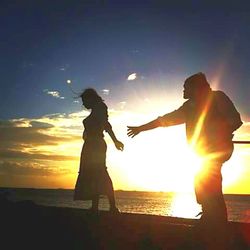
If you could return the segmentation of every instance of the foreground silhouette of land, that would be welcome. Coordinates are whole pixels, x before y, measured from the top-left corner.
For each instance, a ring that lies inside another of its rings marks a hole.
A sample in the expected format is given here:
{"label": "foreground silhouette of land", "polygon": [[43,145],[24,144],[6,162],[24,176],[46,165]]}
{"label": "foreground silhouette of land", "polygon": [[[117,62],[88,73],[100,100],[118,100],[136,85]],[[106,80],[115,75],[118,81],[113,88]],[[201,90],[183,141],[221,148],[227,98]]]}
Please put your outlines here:
{"label": "foreground silhouette of land", "polygon": [[[171,250],[206,249],[202,241],[202,233],[197,226],[198,220],[160,216],[137,214],[123,213],[115,215],[103,211],[96,215],[92,214],[87,210],[72,208],[53,207],[37,205],[31,201],[13,202],[9,201],[5,198],[0,198],[1,211],[0,215],[1,227],[1,236],[0,249],[72,249],[76,250],[81,249],[117,249],[121,250],[126,249],[135,249],[144,250],[148,249],[157,250],[163,249]],[[230,249],[235,250],[245,250],[250,249],[250,223],[229,222],[230,236]]]}

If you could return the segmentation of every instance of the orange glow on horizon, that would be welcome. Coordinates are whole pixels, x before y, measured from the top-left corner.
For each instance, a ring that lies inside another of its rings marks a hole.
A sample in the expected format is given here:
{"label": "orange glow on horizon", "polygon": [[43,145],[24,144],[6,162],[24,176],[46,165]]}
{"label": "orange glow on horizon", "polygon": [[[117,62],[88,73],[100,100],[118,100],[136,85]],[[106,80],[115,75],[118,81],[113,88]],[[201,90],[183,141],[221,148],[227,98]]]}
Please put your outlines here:
{"label": "orange glow on horizon", "polygon": [[[134,105],[137,109],[131,113],[127,111],[117,111],[111,110],[110,115],[110,121],[116,134],[117,138],[125,144],[125,148],[123,152],[117,151],[108,135],[104,134],[108,146],[107,155],[107,166],[114,185],[114,189],[155,191],[193,192],[194,187],[193,183],[195,174],[199,168],[201,159],[197,158],[187,145],[184,125],[170,127],[168,128],[159,128],[140,134],[132,139],[127,137],[126,130],[126,125],[138,125],[155,118],[159,115],[163,115],[164,109],[162,105],[164,98],[162,97],[159,102],[152,100],[144,106]],[[14,159],[20,164],[29,167],[38,168],[38,172],[30,172],[26,175],[5,176],[1,182],[2,185],[7,186],[45,188],[74,188],[79,168],[79,162],[81,149],[83,142],[81,138],[82,130],[82,120],[88,113],[85,111],[66,116],[58,116],[55,118],[43,118],[36,121],[52,124],[53,127],[39,131],[38,137],[38,145],[32,144],[20,149],[20,152],[29,153],[32,158],[22,159]],[[223,188],[225,193],[250,193],[249,175],[250,147],[244,147],[238,144],[231,159],[223,165]],[[57,140],[52,143],[45,144],[39,143],[41,133]],[[245,126],[242,131],[237,132],[242,141],[250,133],[249,127]],[[165,106],[169,105],[173,108],[173,96]],[[28,124],[30,121],[23,121]],[[167,113],[172,110],[166,110]]]}

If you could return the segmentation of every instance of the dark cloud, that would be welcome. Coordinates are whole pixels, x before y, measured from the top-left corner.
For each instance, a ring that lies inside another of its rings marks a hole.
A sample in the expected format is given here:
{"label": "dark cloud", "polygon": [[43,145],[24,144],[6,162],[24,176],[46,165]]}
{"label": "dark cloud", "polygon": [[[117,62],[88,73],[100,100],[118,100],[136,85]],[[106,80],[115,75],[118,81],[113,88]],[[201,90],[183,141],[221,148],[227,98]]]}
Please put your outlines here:
{"label": "dark cloud", "polygon": [[19,121],[7,120],[0,120],[0,128],[11,127],[17,127],[25,124],[24,121],[20,120]]}
{"label": "dark cloud", "polygon": [[82,130],[83,128],[83,126],[81,125],[73,125],[75,126],[69,125],[71,126],[67,125],[69,126],[61,126],[60,128],[66,129],[77,130]]}
{"label": "dark cloud", "polygon": [[[10,148],[10,145],[18,145],[18,144],[34,146],[41,145],[56,145],[59,143],[65,142],[73,140],[78,140],[80,136],[71,135],[61,136],[51,135],[45,134],[45,133],[48,128],[26,127],[0,127],[0,136],[1,146],[5,145]],[[41,132],[43,131],[44,133]]]}
{"label": "dark cloud", "polygon": [[29,123],[32,127],[37,128],[51,128],[55,126],[49,123],[47,123],[36,121],[32,121]]}
{"label": "dark cloud", "polygon": [[77,160],[79,157],[63,155],[51,155],[39,153],[34,154],[32,153],[23,152],[19,151],[2,149],[1,151],[0,149],[0,158],[3,159],[13,159],[32,160],[39,160],[58,161],[66,161]]}
{"label": "dark cloud", "polygon": [[61,174],[65,174],[69,173],[69,171],[64,169],[55,169],[42,166],[38,166],[33,164],[23,164],[12,162],[2,161],[4,162],[0,162],[0,175],[8,175],[6,176],[15,175],[35,176],[48,176]]}
{"label": "dark cloud", "polygon": [[0,120],[0,128],[5,127],[13,127],[14,125],[14,123],[8,120]]}
{"label": "dark cloud", "polygon": [[53,114],[48,114],[43,117],[53,119],[62,118],[69,118],[69,115],[65,113],[55,113]]}

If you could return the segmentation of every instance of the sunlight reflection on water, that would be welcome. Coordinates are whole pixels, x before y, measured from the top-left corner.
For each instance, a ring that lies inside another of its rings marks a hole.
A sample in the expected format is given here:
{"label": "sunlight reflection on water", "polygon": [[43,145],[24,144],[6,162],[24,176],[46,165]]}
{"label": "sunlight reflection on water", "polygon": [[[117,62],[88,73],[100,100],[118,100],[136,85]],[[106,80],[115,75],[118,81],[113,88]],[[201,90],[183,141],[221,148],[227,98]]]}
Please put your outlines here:
{"label": "sunlight reflection on water", "polygon": [[196,202],[195,195],[192,193],[176,193],[173,197],[170,210],[171,210],[171,216],[178,217],[193,218],[201,211],[201,207]]}
{"label": "sunlight reflection on water", "polygon": [[133,197],[129,197],[125,198],[126,193],[122,194],[123,193],[117,193],[116,198],[117,196],[117,203],[119,207],[122,212],[136,213],[153,214],[167,216],[181,217],[190,218],[194,218],[201,210],[200,206],[196,202],[195,195],[192,193],[143,193],[139,192],[138,195],[134,194]]}
{"label": "sunlight reflection on water", "polygon": [[[194,193],[182,193],[160,192],[125,191],[116,191],[115,194],[117,205],[121,212],[128,213],[135,213],[177,217],[194,218],[201,210],[200,206],[196,202]],[[91,206],[91,201],[73,201],[73,190],[66,190],[60,189],[56,190],[28,189],[7,189],[10,194],[9,198],[14,201],[31,200],[38,204],[51,206],[68,207],[86,209]],[[232,221],[243,221],[249,223],[250,219],[250,195],[234,195],[224,194],[228,212],[228,219]],[[106,198],[101,198],[99,206],[99,210],[109,210],[109,205]]]}

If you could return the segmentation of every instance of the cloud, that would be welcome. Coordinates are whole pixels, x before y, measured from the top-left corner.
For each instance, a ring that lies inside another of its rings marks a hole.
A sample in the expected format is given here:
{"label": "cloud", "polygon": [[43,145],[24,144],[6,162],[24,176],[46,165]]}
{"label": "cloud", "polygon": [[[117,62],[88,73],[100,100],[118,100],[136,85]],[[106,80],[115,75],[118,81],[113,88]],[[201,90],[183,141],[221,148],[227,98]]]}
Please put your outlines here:
{"label": "cloud", "polygon": [[61,118],[67,118],[67,114],[63,113],[55,113],[51,114],[48,114],[43,117],[48,118],[52,119],[50,120]]}
{"label": "cloud", "polygon": [[247,122],[243,121],[243,125],[238,129],[235,132],[234,140],[238,140],[249,141],[250,139],[250,122]]}
{"label": "cloud", "polygon": [[56,98],[63,99],[64,99],[66,98],[60,95],[59,91],[51,91],[47,89],[44,89],[43,92],[47,93],[47,94],[52,96]]}
{"label": "cloud", "polygon": [[66,65],[61,65],[59,68],[60,71],[66,71],[69,67],[71,65],[68,64],[64,64]]}
{"label": "cloud", "polygon": [[126,105],[126,102],[124,101],[120,102],[119,101],[119,105],[120,109],[124,109]]}
{"label": "cloud", "polygon": [[46,116],[39,119],[27,119],[23,118],[18,120],[12,120],[0,121],[0,136],[1,140],[0,147],[0,152],[5,149],[24,152],[30,151],[37,147],[58,146],[62,144],[72,143],[78,141],[81,137],[81,133],[82,125],[81,121],[83,117],[76,113],[73,117],[73,115],[55,114],[50,116]]}
{"label": "cloud", "polygon": [[31,164],[27,164],[5,161],[1,161],[0,164],[0,175],[11,176],[17,175],[32,176],[58,176],[58,174],[66,174],[71,172],[65,169],[59,169],[51,167],[41,166],[43,165]]}
{"label": "cloud", "polygon": [[53,125],[52,124],[38,121],[30,121],[30,123],[31,127],[38,128],[51,128],[55,126]]}
{"label": "cloud", "polygon": [[1,148],[4,144],[6,146],[10,145],[17,146],[17,144],[21,145],[25,145],[29,144],[30,146],[45,145],[55,145],[61,142],[75,139],[79,137],[77,137],[73,135],[72,136],[68,135],[67,136],[59,135],[54,134],[56,135],[45,134],[47,133],[49,128],[26,127],[11,127],[7,128],[5,127],[0,129],[1,144],[0,146]]}
{"label": "cloud", "polygon": [[32,160],[37,160],[56,161],[65,161],[78,160],[79,157],[63,155],[49,154],[36,153],[20,152],[22,151],[8,150],[3,149],[1,150],[0,151],[0,158],[3,159],[13,159]]}
{"label": "cloud", "polygon": [[14,120],[0,120],[0,128],[16,127],[27,126],[27,122],[26,122],[23,120],[22,119],[16,120],[12,119]]}
{"label": "cloud", "polygon": [[109,95],[110,91],[109,89],[103,89],[102,92],[104,95]]}
{"label": "cloud", "polygon": [[137,73],[134,73],[130,74],[127,78],[128,81],[132,81],[136,79],[137,77]]}
{"label": "cloud", "polygon": [[243,126],[248,127],[250,127],[250,122],[247,122],[243,121]]}
{"label": "cloud", "polygon": [[78,166],[79,157],[82,143],[81,137],[82,131],[82,118],[86,115],[85,111],[80,113],[66,114],[54,114],[45,116],[35,119],[29,119],[25,118],[8,120],[0,120],[0,181],[2,186],[18,186],[51,187],[71,185],[72,180],[70,176],[75,176]]}

